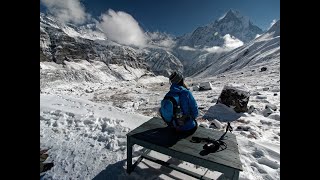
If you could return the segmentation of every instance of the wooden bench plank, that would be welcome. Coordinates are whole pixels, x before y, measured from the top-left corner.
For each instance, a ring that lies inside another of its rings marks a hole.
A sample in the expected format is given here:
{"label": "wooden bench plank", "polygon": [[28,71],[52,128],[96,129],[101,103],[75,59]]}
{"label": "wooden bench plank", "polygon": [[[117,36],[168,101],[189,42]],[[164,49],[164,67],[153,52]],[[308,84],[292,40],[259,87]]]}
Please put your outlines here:
{"label": "wooden bench plank", "polygon": [[218,139],[225,132],[219,131],[215,131],[199,127],[197,131],[192,135],[183,139],[178,139],[177,135],[173,129],[167,128],[163,125],[161,125],[161,119],[152,118],[149,123],[145,123],[131,134],[132,137],[148,142],[152,144],[156,144],[173,150],[178,151],[194,156],[201,158],[205,161],[209,160],[217,163],[226,165],[237,169],[242,170],[242,166],[239,157],[238,147],[236,141],[235,135],[228,132],[224,141],[227,145],[226,149],[219,152],[211,153],[205,156],[201,156],[199,153],[203,151],[203,147],[204,143],[195,143],[189,142],[192,136],[204,137],[211,136],[211,138]]}
{"label": "wooden bench plank", "polygon": [[[241,163],[239,157],[239,155],[232,150],[228,149],[228,148],[218,152],[212,153],[209,154],[204,156],[200,155],[200,152],[204,151],[202,146],[197,145],[193,145],[189,143],[183,143],[185,144],[180,143],[175,146],[169,148],[174,150],[184,152],[184,153],[199,157],[200,158],[202,158],[206,160],[214,161],[214,162],[222,164],[231,166],[232,167],[239,168],[241,167]],[[240,165],[239,163],[240,161]]]}
{"label": "wooden bench plank", "polygon": [[[230,177],[237,179],[239,176],[239,171],[242,171],[242,165],[240,160],[237,140],[235,135],[229,132],[228,132],[223,140],[226,144],[227,148],[223,150],[205,155],[201,155],[200,152],[203,151],[203,145],[206,143],[194,143],[190,141],[193,136],[206,138],[208,137],[212,139],[219,139],[224,132],[215,130],[207,129],[199,127],[195,133],[189,136],[181,137],[171,128],[167,128],[162,119],[155,117],[141,125],[127,134],[128,146],[135,144],[137,144],[144,147],[167,155],[185,161],[213,170],[216,170],[224,173]],[[130,165],[128,172],[133,168]],[[131,156],[127,154],[127,158],[131,158]],[[128,153],[131,151],[129,147]],[[132,161],[128,160],[128,163]]]}
{"label": "wooden bench plank", "polygon": [[[226,153],[222,154],[223,158],[219,153],[220,156],[216,155],[211,155],[215,153],[211,153],[205,156],[201,156],[199,153],[200,151],[194,152],[196,151],[191,151],[189,147],[181,148],[170,148],[159,145],[132,137],[132,142],[134,142],[137,144],[142,146],[170,156],[175,157],[176,155],[181,153],[181,156],[187,156],[191,158],[187,158],[188,160],[182,157],[178,158],[179,159],[187,161],[194,164],[191,160],[198,159],[202,163],[206,164],[207,163],[211,163],[218,164],[232,168],[238,169],[238,170],[242,171],[242,166],[239,158],[231,152],[227,154]],[[202,166],[204,165],[198,164],[196,164]],[[236,161],[238,160],[239,162]]]}
{"label": "wooden bench plank", "polygon": [[[189,162],[193,164],[208,168],[209,169],[214,170],[225,173],[226,174],[233,174],[236,168],[231,167],[216,163],[212,161],[205,160],[202,158],[201,158],[183,153],[181,152],[175,151],[171,149],[161,146],[154,144],[149,143],[141,140],[132,138],[132,141],[139,145],[140,145],[147,148],[161,153],[184,161]],[[239,170],[241,169],[236,169]]]}

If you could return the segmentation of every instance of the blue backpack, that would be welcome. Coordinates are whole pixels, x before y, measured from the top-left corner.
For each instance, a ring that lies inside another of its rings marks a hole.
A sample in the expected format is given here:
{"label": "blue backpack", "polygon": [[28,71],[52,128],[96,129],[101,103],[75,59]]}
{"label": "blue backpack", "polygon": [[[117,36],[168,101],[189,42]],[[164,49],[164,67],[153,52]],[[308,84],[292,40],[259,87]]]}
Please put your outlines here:
{"label": "blue backpack", "polygon": [[175,125],[178,126],[183,126],[186,118],[183,115],[180,107],[179,98],[178,94],[174,94],[173,96],[167,94],[161,102],[161,104],[160,113],[162,118],[169,126],[173,126],[173,121],[175,121]]}

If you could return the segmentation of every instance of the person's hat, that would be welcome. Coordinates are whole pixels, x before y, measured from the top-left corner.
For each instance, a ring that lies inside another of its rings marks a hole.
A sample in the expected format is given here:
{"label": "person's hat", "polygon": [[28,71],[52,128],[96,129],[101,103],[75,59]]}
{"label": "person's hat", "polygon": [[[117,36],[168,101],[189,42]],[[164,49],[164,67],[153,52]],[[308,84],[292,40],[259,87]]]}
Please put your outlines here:
{"label": "person's hat", "polygon": [[177,84],[183,79],[183,77],[181,73],[177,72],[173,72],[169,77],[171,83],[174,84],[174,83]]}

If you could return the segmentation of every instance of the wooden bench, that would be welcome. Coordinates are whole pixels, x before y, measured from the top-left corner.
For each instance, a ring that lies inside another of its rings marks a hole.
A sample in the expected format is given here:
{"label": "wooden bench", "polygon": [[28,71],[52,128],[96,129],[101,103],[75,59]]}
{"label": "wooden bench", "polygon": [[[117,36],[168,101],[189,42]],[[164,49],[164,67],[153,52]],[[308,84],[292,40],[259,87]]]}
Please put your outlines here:
{"label": "wooden bench", "polygon": [[[224,173],[225,177],[233,180],[235,179],[239,179],[239,171],[242,171],[242,167],[239,156],[238,146],[235,135],[229,132],[225,136],[223,141],[228,145],[226,149],[205,155],[201,154],[204,143],[194,143],[190,141],[193,136],[217,139],[225,132],[199,127],[195,133],[187,137],[179,138],[173,129],[166,127],[160,118],[155,117],[141,125],[127,134],[127,173],[130,174],[139,162],[144,158],[183,173],[199,179],[208,179],[208,178],[190,171],[149,156],[148,153],[152,150],[175,158],[219,172]],[[143,147],[148,150],[140,156],[136,162],[132,166],[132,146],[136,144]]]}

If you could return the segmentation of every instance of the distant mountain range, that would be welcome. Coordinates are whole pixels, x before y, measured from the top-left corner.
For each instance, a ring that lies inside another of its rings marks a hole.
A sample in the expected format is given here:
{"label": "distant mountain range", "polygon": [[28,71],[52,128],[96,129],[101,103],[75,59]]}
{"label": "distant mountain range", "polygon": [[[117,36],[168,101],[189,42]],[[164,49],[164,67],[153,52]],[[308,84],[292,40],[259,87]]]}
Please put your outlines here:
{"label": "distant mountain range", "polygon": [[203,68],[197,71],[193,76],[198,77],[204,77],[216,75],[223,73],[227,71],[236,70],[242,69],[242,68],[260,63],[265,63],[273,61],[277,61],[274,63],[280,63],[280,20],[278,20],[269,30],[258,37],[242,46],[231,51],[227,53],[223,56],[217,59],[208,64]]}
{"label": "distant mountain range", "polygon": [[[196,76],[218,74],[225,71],[264,61],[269,57],[277,56],[280,52],[275,49],[280,49],[280,40],[276,35],[280,36],[280,20],[265,33],[258,27],[253,24],[248,18],[243,16],[237,11],[233,10],[229,10],[223,17],[204,26],[196,28],[193,32],[177,37],[164,33],[158,32],[145,32],[146,37],[149,39],[147,47],[141,48],[121,44],[117,42],[110,40],[97,25],[93,23],[80,26],[72,24],[66,24],[58,22],[54,17],[47,14],[40,13],[40,62],[54,62],[58,64],[65,64],[65,62],[77,62],[83,60],[90,62],[95,61],[99,61],[104,63],[108,66],[114,64],[121,66],[127,66],[133,68],[144,69],[158,75],[168,76],[173,71],[181,71],[186,76],[198,75]],[[267,52],[261,52],[267,49]],[[232,54],[238,54],[233,57]]]}

